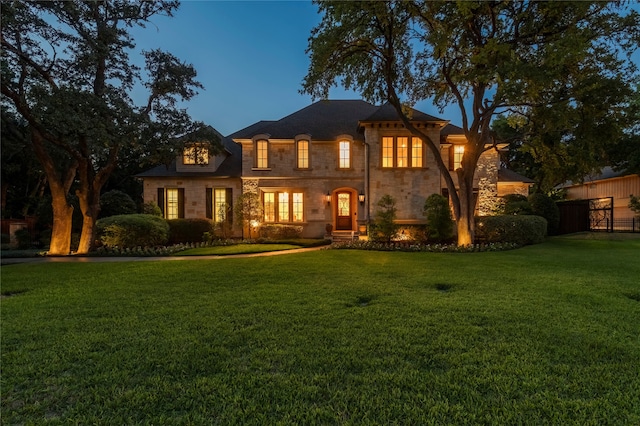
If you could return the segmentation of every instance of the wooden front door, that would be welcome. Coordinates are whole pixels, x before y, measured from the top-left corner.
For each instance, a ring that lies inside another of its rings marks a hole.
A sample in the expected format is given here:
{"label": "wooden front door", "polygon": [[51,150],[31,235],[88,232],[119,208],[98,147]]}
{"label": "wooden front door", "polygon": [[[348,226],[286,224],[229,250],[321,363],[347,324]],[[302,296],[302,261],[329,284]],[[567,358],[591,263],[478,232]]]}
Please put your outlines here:
{"label": "wooden front door", "polygon": [[337,198],[337,207],[336,226],[336,230],[352,230],[351,205],[351,192],[338,192],[336,196]]}

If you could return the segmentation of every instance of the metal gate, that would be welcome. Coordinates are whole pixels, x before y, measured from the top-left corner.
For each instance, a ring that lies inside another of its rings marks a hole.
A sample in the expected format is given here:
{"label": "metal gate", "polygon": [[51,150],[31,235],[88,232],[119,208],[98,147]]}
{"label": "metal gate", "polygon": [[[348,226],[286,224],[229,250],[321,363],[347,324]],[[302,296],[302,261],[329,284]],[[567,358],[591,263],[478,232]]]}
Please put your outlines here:
{"label": "metal gate", "polygon": [[593,231],[602,231],[613,232],[613,196],[604,198],[583,200],[570,200],[557,203],[560,215],[559,234]]}
{"label": "metal gate", "polygon": [[590,199],[589,202],[590,231],[600,231],[613,232],[614,228],[613,215],[613,197],[605,197],[607,198]]}

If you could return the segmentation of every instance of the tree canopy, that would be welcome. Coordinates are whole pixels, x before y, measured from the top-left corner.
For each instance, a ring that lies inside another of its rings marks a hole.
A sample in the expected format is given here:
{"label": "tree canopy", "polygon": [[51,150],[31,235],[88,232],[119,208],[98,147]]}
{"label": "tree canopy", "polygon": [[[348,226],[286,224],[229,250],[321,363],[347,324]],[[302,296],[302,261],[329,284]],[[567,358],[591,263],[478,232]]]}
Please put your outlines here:
{"label": "tree canopy", "polygon": [[[638,45],[640,22],[638,12],[625,10],[623,4],[611,2],[459,2],[414,0],[391,2],[360,2],[318,1],[323,20],[311,33],[308,51],[311,62],[302,90],[317,98],[327,97],[331,87],[338,84],[361,93],[365,99],[375,102],[391,102],[406,128],[424,141],[433,153],[451,195],[458,232],[458,244],[470,244],[474,237],[474,213],[473,179],[480,155],[498,143],[490,126],[494,116],[510,109],[524,114],[531,108],[543,109],[562,102],[572,102],[570,95],[574,86],[587,83],[589,78],[601,76],[627,83],[637,70],[627,57]],[[409,106],[430,98],[440,107],[455,103],[459,108],[467,142],[461,166],[452,178],[440,157],[439,141],[433,141],[411,123]]]}
{"label": "tree canopy", "polygon": [[[158,49],[142,52],[144,67],[129,56],[135,44],[130,32],[133,27],[143,27],[156,15],[172,16],[178,6],[178,1],[157,1],[131,2],[123,0],[100,1],[2,2],[2,89],[3,103],[8,105],[27,122],[30,132],[29,141],[47,176],[53,200],[54,220],[50,254],[65,254],[69,252],[71,207],[65,198],[72,186],[76,189],[84,219],[79,252],[89,251],[93,242],[101,189],[118,164],[121,151],[126,148],[127,154],[166,159],[176,153],[178,136],[191,135],[212,143],[210,150],[215,153],[218,140],[202,123],[194,122],[178,102],[190,100],[202,86],[196,79],[196,70],[173,55]],[[132,94],[137,85],[147,89],[147,100],[140,105],[135,105]],[[63,156],[63,161],[54,160],[54,154]]]}

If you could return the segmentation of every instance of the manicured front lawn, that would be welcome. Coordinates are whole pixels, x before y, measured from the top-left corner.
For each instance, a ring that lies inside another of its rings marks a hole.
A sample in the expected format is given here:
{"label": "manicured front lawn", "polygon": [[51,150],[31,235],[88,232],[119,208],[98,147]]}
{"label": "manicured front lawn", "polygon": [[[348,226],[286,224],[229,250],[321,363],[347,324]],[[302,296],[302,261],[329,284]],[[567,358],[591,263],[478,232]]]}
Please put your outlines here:
{"label": "manicured front lawn", "polygon": [[505,252],[461,254],[402,253],[331,250],[261,258],[115,263],[13,265],[2,267],[2,310],[2,423],[11,424],[71,423],[76,424],[510,424],[640,424],[640,261],[640,240],[617,241],[558,238],[544,244]]}

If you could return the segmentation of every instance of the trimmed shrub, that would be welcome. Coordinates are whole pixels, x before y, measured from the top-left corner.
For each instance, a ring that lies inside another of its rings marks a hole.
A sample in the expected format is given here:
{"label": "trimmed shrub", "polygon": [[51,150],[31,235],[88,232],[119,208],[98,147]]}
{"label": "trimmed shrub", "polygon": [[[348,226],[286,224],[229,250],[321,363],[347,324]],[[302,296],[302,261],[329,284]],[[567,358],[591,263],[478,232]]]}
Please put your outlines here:
{"label": "trimmed shrub", "polygon": [[142,213],[145,214],[157,216],[161,217],[163,216],[162,211],[158,205],[154,202],[147,202],[143,204],[142,209]]}
{"label": "trimmed shrub", "polygon": [[132,198],[127,194],[118,190],[111,190],[101,195],[100,200],[100,218],[118,215],[135,214],[137,211],[136,205]]}
{"label": "trimmed shrub", "polygon": [[264,225],[260,226],[259,231],[259,237],[267,239],[276,239],[280,240],[285,239],[296,239],[301,238],[302,234],[303,226],[285,225],[273,224],[275,225]]}
{"label": "trimmed shrub", "polygon": [[163,245],[167,243],[169,232],[169,226],[163,218],[157,216],[140,214],[133,214],[129,215],[120,215],[112,216],[98,220],[96,224],[98,237],[102,244],[107,247],[133,248],[139,246],[154,246]]}
{"label": "trimmed shrub", "polygon": [[427,232],[428,240],[436,242],[446,241],[452,238],[453,234],[453,229],[454,223],[452,218],[448,200],[443,196],[439,194],[432,194],[426,199],[423,210],[427,220]]}
{"label": "trimmed shrub", "polygon": [[531,207],[526,196],[518,194],[509,194],[503,197],[504,205],[499,213],[507,215],[531,215],[532,211]]}
{"label": "trimmed shrub", "polygon": [[482,241],[488,243],[514,243],[520,245],[536,244],[543,242],[546,235],[547,225],[547,220],[539,216],[531,215],[500,215],[498,216],[485,216],[476,218],[476,237]]}
{"label": "trimmed shrub", "polygon": [[556,235],[559,227],[560,217],[559,209],[556,203],[549,196],[539,193],[534,193],[529,196],[528,201],[533,215],[544,217],[547,221],[547,235]]}
{"label": "trimmed shrub", "polygon": [[214,232],[214,225],[212,221],[208,219],[172,219],[167,221],[170,229],[169,232],[169,244],[190,243],[200,242],[204,241],[204,234],[209,233],[210,234]]}

